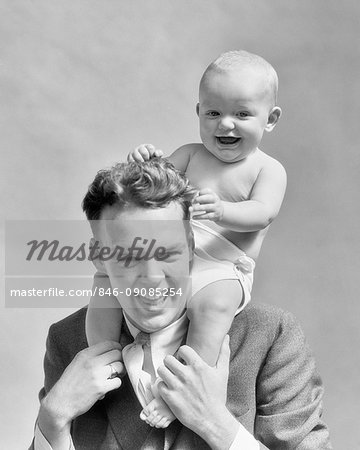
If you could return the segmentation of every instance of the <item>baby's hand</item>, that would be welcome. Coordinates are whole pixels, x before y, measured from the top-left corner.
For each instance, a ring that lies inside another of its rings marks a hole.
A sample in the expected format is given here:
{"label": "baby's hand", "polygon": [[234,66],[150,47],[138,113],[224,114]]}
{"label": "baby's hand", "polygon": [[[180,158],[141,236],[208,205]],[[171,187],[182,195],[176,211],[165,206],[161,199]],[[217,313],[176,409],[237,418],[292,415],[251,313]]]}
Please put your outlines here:
{"label": "baby's hand", "polygon": [[141,144],[140,146],[136,147],[133,151],[129,153],[127,158],[128,162],[143,162],[148,160],[154,157],[160,157],[164,156],[162,150],[157,149],[151,144]]}
{"label": "baby's hand", "polygon": [[198,196],[194,200],[194,204],[190,207],[190,211],[194,219],[206,219],[211,220],[215,222],[222,220],[223,216],[224,209],[223,204],[221,200],[217,194],[210,189],[204,188],[199,191]]}

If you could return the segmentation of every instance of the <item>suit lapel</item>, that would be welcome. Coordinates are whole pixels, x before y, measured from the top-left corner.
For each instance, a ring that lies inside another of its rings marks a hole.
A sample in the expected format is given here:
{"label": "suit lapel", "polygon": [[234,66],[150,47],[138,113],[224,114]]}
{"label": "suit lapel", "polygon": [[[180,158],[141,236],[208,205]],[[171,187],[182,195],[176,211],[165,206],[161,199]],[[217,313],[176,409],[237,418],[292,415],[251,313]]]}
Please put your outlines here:
{"label": "suit lapel", "polygon": [[[176,421],[179,425],[174,441],[169,449],[174,450],[194,449],[199,450],[210,450],[210,448],[202,438],[201,438],[189,429],[183,426],[182,426],[180,422]],[[166,450],[168,449],[165,447]]]}
{"label": "suit lapel", "polygon": [[[106,410],[110,426],[120,446],[125,450],[140,449],[148,434],[150,427],[144,422],[140,420],[139,415],[141,411],[141,406],[133,391],[129,378],[126,374],[122,379],[122,384],[119,389],[113,391],[106,396]],[[120,342],[122,348],[132,341],[132,339],[124,321],[122,326],[125,331],[121,333]]]}
{"label": "suit lapel", "polygon": [[149,433],[152,429],[143,421],[139,417],[142,408],[135,395],[128,377],[126,375],[122,380],[122,384],[119,389],[109,394],[106,403],[106,409],[110,425],[116,438],[121,446],[125,450],[133,450],[140,449],[146,440]]}
{"label": "suit lapel", "polygon": [[176,420],[170,424],[165,430],[164,443],[164,450],[170,450],[172,447],[179,433],[182,426],[180,422]]}

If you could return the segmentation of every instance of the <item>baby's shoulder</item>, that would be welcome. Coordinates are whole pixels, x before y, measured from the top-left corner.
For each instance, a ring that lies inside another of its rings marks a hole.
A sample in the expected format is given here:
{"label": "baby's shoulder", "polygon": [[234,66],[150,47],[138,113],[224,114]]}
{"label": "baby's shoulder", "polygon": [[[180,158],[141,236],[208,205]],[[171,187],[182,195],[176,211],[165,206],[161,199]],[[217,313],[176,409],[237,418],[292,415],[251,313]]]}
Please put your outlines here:
{"label": "baby's shoulder", "polygon": [[190,157],[195,155],[196,154],[202,154],[206,152],[206,149],[205,149],[203,144],[199,143],[189,143],[181,146],[176,150],[181,152],[188,153]]}
{"label": "baby's shoulder", "polygon": [[257,152],[256,156],[256,160],[262,165],[267,165],[272,166],[270,165],[277,166],[282,166],[282,164],[277,160],[273,157],[263,151],[259,149]]}
{"label": "baby's shoulder", "polygon": [[283,165],[277,160],[273,157],[260,150],[258,150],[255,158],[253,158],[252,163],[258,168],[259,172],[263,170],[273,171],[278,172],[284,172],[285,174],[285,169]]}

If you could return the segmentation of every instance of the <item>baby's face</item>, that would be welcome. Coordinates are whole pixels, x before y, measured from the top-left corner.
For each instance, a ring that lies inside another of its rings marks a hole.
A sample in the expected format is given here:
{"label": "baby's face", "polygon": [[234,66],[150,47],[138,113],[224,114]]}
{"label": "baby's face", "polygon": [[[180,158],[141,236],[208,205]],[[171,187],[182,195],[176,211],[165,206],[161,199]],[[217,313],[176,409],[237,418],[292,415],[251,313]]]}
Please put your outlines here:
{"label": "baby's face", "polygon": [[267,127],[272,106],[269,98],[268,87],[263,77],[252,70],[243,71],[215,72],[209,74],[200,89],[200,96],[198,108],[198,113],[200,121],[200,133],[203,144],[210,153],[223,162],[230,163],[242,160],[255,151],[260,143],[264,132]]}

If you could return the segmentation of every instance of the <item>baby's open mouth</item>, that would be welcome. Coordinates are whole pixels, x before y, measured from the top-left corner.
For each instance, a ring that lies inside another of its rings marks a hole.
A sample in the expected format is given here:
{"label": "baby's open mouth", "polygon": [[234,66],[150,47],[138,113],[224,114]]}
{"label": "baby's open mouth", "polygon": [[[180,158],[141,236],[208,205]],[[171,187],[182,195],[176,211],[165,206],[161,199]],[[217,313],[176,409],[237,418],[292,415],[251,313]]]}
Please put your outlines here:
{"label": "baby's open mouth", "polygon": [[236,137],[226,137],[218,136],[216,138],[219,143],[223,145],[230,145],[238,143],[241,139],[242,138]]}

